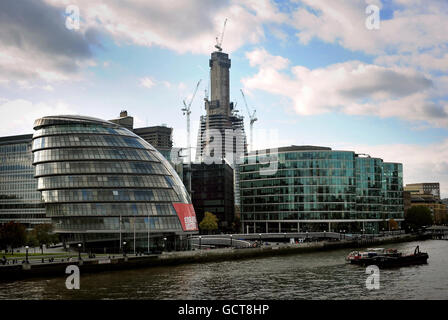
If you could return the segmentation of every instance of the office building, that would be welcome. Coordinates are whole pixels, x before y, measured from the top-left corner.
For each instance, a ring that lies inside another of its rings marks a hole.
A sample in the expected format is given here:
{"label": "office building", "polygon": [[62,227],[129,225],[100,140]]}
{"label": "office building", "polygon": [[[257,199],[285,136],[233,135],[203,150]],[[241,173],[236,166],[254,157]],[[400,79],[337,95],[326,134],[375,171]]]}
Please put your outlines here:
{"label": "office building", "polygon": [[410,207],[415,206],[423,206],[429,208],[432,214],[433,220],[435,224],[443,224],[447,222],[448,212],[446,203],[440,199],[440,183],[414,183],[412,184],[407,184],[404,188],[405,192],[408,192],[410,197]]}
{"label": "office building", "polygon": [[172,135],[173,129],[163,125],[159,126],[155,126],[139,128],[134,129],[133,132],[155,147],[165,158],[169,160],[173,144]]}
{"label": "office building", "polygon": [[[243,232],[274,232],[307,231],[338,231],[375,233],[386,226],[390,218],[400,223],[404,219],[403,203],[402,164],[385,162],[381,159],[355,153],[351,151],[338,151],[325,147],[303,146],[280,147],[276,153],[269,154],[269,150],[251,152],[240,167],[241,191],[241,219]],[[258,156],[265,153],[267,156]]]}
{"label": "office building", "polygon": [[151,145],[128,129],[114,123],[95,118],[79,116],[51,116],[35,120],[32,149],[38,187],[46,207],[47,216],[51,218],[56,232],[60,235],[64,242],[70,245],[82,243],[87,247],[100,250],[104,247],[120,248],[125,240],[130,249],[145,250],[167,244],[179,248],[186,245],[186,236],[197,232],[197,221],[190,199],[180,179],[168,161]]}
{"label": "office building", "polygon": [[32,165],[32,157],[31,148],[32,134],[4,137],[0,138],[0,225],[11,221],[23,224],[28,228],[33,228],[34,225],[44,223],[50,223],[50,219],[46,218],[44,205],[41,200],[41,196],[37,189],[37,182],[34,178],[34,168]]}
{"label": "office building", "polygon": [[440,199],[440,184],[438,183],[433,182],[431,183],[419,183],[407,184],[404,188],[405,191],[409,191],[412,195],[418,195],[422,196],[429,195],[433,196],[438,199]]}
{"label": "office building", "polygon": [[[195,164],[191,164],[192,180],[192,201],[199,224],[204,217],[205,212],[212,212],[218,219],[218,230],[215,232],[226,232],[239,231],[231,229],[234,221],[234,195],[233,170],[229,164],[224,162],[220,164],[212,164],[208,165],[203,163]],[[184,183],[186,184],[188,177],[186,176],[187,170],[184,169]],[[189,166],[185,164],[183,166]]]}
{"label": "office building", "polygon": [[127,111],[120,111],[120,118],[109,120],[109,121],[120,125],[133,132],[142,138],[150,144],[160,152],[166,159],[170,160],[170,156],[173,145],[172,137],[173,129],[166,126],[167,125],[154,126],[138,128],[133,128],[134,124],[133,117],[128,115]]}

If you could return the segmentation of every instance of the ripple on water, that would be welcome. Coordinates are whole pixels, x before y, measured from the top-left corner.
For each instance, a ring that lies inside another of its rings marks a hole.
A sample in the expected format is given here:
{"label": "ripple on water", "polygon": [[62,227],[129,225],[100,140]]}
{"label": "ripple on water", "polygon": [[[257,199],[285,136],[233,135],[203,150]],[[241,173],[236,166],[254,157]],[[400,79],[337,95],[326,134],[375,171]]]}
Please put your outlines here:
{"label": "ripple on water", "polygon": [[422,251],[429,251],[430,258],[427,265],[385,270],[380,270],[380,290],[367,290],[364,284],[368,276],[364,268],[346,264],[344,258],[349,250],[340,250],[237,261],[230,261],[133,270],[85,275],[81,275],[81,290],[65,290],[65,278],[27,280],[0,284],[0,299],[448,299],[448,278],[446,267],[448,260],[448,241],[431,241],[404,243],[387,246],[410,252],[419,244]]}

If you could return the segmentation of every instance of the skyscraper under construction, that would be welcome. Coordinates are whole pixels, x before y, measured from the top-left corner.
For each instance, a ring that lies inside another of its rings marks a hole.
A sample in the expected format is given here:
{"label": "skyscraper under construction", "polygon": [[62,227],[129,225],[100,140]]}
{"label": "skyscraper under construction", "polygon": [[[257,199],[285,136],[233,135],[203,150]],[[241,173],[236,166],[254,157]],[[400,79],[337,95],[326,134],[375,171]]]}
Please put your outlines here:
{"label": "skyscraper under construction", "polygon": [[200,125],[196,153],[196,162],[215,163],[224,161],[230,164],[235,171],[235,204],[239,206],[239,181],[238,166],[239,160],[247,151],[246,136],[244,130],[244,124],[243,117],[239,115],[235,112],[233,102],[230,102],[230,90],[229,71],[231,64],[228,54],[224,53],[220,50],[212,53],[209,61],[210,71],[210,100],[206,96],[205,103],[206,115],[200,117]]}

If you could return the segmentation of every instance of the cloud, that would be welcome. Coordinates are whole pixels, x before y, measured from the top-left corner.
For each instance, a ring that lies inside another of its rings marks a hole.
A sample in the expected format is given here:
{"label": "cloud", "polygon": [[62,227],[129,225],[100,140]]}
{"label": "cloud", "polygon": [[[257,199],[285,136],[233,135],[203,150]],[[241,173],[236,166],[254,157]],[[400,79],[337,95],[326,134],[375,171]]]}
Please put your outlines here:
{"label": "cloud", "polygon": [[55,104],[50,104],[42,102],[34,103],[25,99],[16,99],[12,100],[4,99],[0,99],[0,118],[2,119],[0,129],[0,136],[7,136],[19,134],[33,133],[33,124],[36,119],[44,116],[66,114],[78,114],[70,106],[63,102],[59,102]]}
{"label": "cloud", "polygon": [[68,4],[77,5],[80,9],[82,21],[87,28],[93,30],[98,30],[110,36],[119,44],[132,44],[142,46],[157,46],[170,49],[180,53],[208,53],[214,50],[215,37],[221,34],[224,21],[228,17],[223,45],[226,52],[232,52],[247,43],[255,43],[264,38],[264,24],[277,24],[286,23],[289,18],[286,14],[280,12],[272,0],[232,0],[228,1],[216,0],[167,1],[151,0],[146,1],[136,0],[113,0],[103,1],[77,0],[69,1],[47,0],[51,5],[62,7]]}
{"label": "cloud", "polygon": [[154,80],[153,80],[149,77],[145,77],[140,79],[140,86],[148,88],[152,88],[155,84]]}
{"label": "cloud", "polygon": [[448,197],[448,138],[441,141],[427,145],[407,144],[368,145],[358,145],[342,144],[334,145],[333,149],[352,150],[358,153],[366,153],[374,157],[382,158],[386,162],[398,162],[403,164],[403,174],[404,184],[424,182],[440,182],[441,191],[442,197]]}
{"label": "cloud", "polygon": [[303,115],[321,114],[328,112],[341,112],[353,115],[372,115],[382,117],[395,117],[412,121],[425,121],[438,126],[448,125],[448,106],[446,102],[436,103],[432,101],[433,82],[430,78],[409,68],[389,67],[378,66],[357,61],[350,61],[312,70],[302,66],[294,66],[287,70],[288,60],[278,56],[273,56],[263,49],[256,49],[245,54],[251,65],[258,67],[258,71],[255,75],[244,78],[242,82],[246,89],[252,90],[257,89],[289,98],[296,113]]}
{"label": "cloud", "polygon": [[0,80],[7,82],[24,80],[31,81],[43,81],[50,82],[74,79],[81,68],[92,63],[92,54],[90,46],[94,40],[87,30],[83,32],[68,30],[65,26],[64,12],[60,8],[54,7],[44,2],[35,1],[5,0],[0,2]]}
{"label": "cloud", "polygon": [[[399,1],[400,7],[394,10],[392,19],[381,19],[380,30],[368,30],[365,26],[365,21],[368,16],[365,11],[368,4],[375,4],[371,1],[359,0],[336,0],[331,2],[323,0],[300,0],[304,6],[294,12],[294,25],[299,31],[297,35],[301,43],[307,43],[313,38],[318,38],[327,42],[337,43],[350,50],[359,50],[369,53],[379,54],[391,49],[400,52],[407,52],[425,48],[432,48],[448,42],[448,35],[445,31],[448,17],[448,6],[445,1],[420,2],[416,1]],[[376,1],[380,8],[382,7],[380,1]]]}
{"label": "cloud", "polygon": [[152,77],[144,77],[140,79],[139,80],[140,86],[143,87],[150,89],[151,88],[157,85],[161,85],[165,87],[166,88],[171,88],[172,84],[168,81],[162,80],[163,81],[156,80]]}
{"label": "cloud", "polygon": [[293,14],[292,26],[297,30],[297,38],[303,44],[307,44],[313,39],[319,39],[325,42],[338,44],[347,49],[354,51],[361,51],[369,54],[376,55],[375,63],[387,66],[397,65],[402,66],[410,66],[425,71],[439,71],[446,72],[448,65],[448,57],[445,52],[448,47],[448,2],[441,0],[428,1],[406,0],[396,0],[388,2],[389,7],[394,7],[390,18],[380,20],[380,30],[368,30],[365,26],[365,22],[368,17],[365,11],[368,4],[376,4],[379,8],[384,9],[380,1],[352,0],[336,0],[332,1],[318,0],[300,0],[301,5]]}
{"label": "cloud", "polygon": [[416,52],[409,54],[385,55],[380,56],[375,59],[375,63],[387,66],[392,66],[396,65],[406,67],[413,67],[417,69],[421,70],[425,72],[440,71],[448,70],[448,53],[446,53],[446,49],[448,49],[448,46],[445,46],[445,52],[441,52],[441,50],[432,50],[428,52],[422,53]]}

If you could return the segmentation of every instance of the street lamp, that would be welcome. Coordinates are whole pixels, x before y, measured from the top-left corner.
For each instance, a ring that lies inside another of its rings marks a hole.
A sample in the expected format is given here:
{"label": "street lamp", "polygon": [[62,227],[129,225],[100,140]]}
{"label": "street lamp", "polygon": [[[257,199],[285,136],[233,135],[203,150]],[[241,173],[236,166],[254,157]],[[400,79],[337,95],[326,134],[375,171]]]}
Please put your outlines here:
{"label": "street lamp", "polygon": [[324,239],[326,239],[326,230],[324,230]]}
{"label": "street lamp", "polygon": [[80,242],[78,245],[79,259],[80,261],[81,259],[81,246],[82,246]]}
{"label": "street lamp", "polygon": [[346,234],[346,230],[343,230],[344,241],[346,239],[345,232]]}
{"label": "street lamp", "polygon": [[29,263],[28,256],[28,252],[29,246],[24,247],[26,248],[26,263],[28,264]]}
{"label": "street lamp", "polygon": [[123,256],[126,257],[126,241],[123,241]]}
{"label": "street lamp", "polygon": [[308,239],[308,231],[306,231],[306,242]]}
{"label": "street lamp", "polygon": [[164,244],[164,251],[166,248],[166,244],[167,238],[165,237],[163,238]]}
{"label": "street lamp", "polygon": [[203,237],[199,236],[198,239],[199,237],[199,249],[201,250],[202,249],[201,246],[201,238]]}
{"label": "street lamp", "polygon": [[232,247],[232,244],[233,240],[232,242],[233,236],[234,235],[230,235],[230,247]]}
{"label": "street lamp", "polygon": [[261,232],[259,235],[260,246],[261,244],[262,241],[261,240]]}

